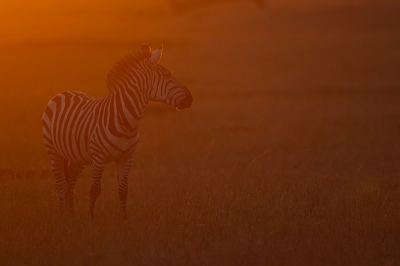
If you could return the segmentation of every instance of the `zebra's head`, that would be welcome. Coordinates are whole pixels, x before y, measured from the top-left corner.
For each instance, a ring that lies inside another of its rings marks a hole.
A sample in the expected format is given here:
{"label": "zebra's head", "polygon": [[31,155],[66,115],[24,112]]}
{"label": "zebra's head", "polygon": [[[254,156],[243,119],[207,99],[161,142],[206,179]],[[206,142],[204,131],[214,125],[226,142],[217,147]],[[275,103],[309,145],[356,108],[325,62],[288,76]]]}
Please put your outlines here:
{"label": "zebra's head", "polygon": [[191,93],[185,85],[180,82],[166,69],[159,64],[162,55],[163,49],[163,45],[161,45],[156,51],[152,52],[150,47],[143,43],[141,50],[147,52],[151,54],[147,60],[147,64],[148,70],[150,74],[150,78],[149,99],[156,102],[162,102],[174,106],[178,110],[182,110],[191,106],[193,98]]}

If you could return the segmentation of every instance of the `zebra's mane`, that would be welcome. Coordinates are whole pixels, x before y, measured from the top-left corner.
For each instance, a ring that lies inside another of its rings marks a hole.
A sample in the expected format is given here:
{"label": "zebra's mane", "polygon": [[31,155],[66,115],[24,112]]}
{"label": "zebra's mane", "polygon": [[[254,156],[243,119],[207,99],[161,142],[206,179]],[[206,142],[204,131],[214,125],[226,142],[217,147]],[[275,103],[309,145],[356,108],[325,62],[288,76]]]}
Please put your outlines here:
{"label": "zebra's mane", "polygon": [[114,91],[119,89],[121,85],[119,81],[124,81],[132,70],[136,69],[143,60],[149,59],[153,52],[149,51],[145,50],[141,50],[134,55],[130,54],[126,56],[115,64],[112,69],[110,69],[107,75],[106,83],[110,93]]}

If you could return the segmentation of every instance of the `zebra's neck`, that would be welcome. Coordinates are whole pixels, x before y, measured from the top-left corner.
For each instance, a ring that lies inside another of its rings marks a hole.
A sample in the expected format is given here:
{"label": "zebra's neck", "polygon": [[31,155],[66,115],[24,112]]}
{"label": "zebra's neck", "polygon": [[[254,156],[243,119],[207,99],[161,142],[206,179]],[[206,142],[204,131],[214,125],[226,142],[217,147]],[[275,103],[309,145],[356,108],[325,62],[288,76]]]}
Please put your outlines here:
{"label": "zebra's neck", "polygon": [[125,86],[111,92],[109,98],[110,98],[109,105],[110,115],[112,118],[109,123],[108,127],[114,131],[124,134],[128,132],[134,132],[137,128],[146,108],[149,101],[148,97],[143,91],[143,86],[147,86],[145,84],[141,86],[131,83],[129,87],[127,82]]}

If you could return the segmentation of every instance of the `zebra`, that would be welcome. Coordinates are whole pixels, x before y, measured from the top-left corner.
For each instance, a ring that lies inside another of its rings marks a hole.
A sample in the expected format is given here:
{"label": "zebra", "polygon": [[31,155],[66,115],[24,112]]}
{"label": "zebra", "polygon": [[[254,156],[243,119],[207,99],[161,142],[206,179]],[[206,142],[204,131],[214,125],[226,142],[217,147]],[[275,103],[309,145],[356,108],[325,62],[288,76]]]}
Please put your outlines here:
{"label": "zebra", "polygon": [[118,186],[118,194],[122,217],[127,218],[127,210],[128,176],[133,160],[133,155],[139,140],[138,126],[149,101],[161,102],[174,106],[178,110],[182,110],[191,106],[193,98],[189,89],[180,82],[165,68],[159,64],[163,50],[163,45],[153,52],[149,45],[143,44],[136,54],[131,54],[117,62],[113,68],[108,72],[106,81],[109,92],[108,96],[98,99],[82,92],[70,91],[59,93],[49,101],[42,116],[42,126],[45,148],[50,158],[52,171],[55,178],[55,184],[61,209],[73,214],[74,210],[73,190],[78,176],[86,165],[92,165],[92,182],[90,190],[89,218],[93,218],[95,203],[101,191],[101,181],[103,170],[108,163],[115,162],[117,166]]}

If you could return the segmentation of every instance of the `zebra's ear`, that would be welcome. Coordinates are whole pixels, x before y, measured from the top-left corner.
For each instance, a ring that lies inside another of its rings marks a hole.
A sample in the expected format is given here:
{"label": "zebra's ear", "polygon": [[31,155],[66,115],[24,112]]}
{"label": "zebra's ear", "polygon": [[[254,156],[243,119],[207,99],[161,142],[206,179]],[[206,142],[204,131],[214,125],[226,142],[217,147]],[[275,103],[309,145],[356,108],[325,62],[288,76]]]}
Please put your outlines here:
{"label": "zebra's ear", "polygon": [[163,48],[163,44],[161,44],[161,46],[153,53],[149,59],[150,62],[154,64],[158,63],[160,61],[162,54]]}
{"label": "zebra's ear", "polygon": [[151,48],[145,43],[144,42],[141,48],[141,51],[146,51],[151,52]]}

